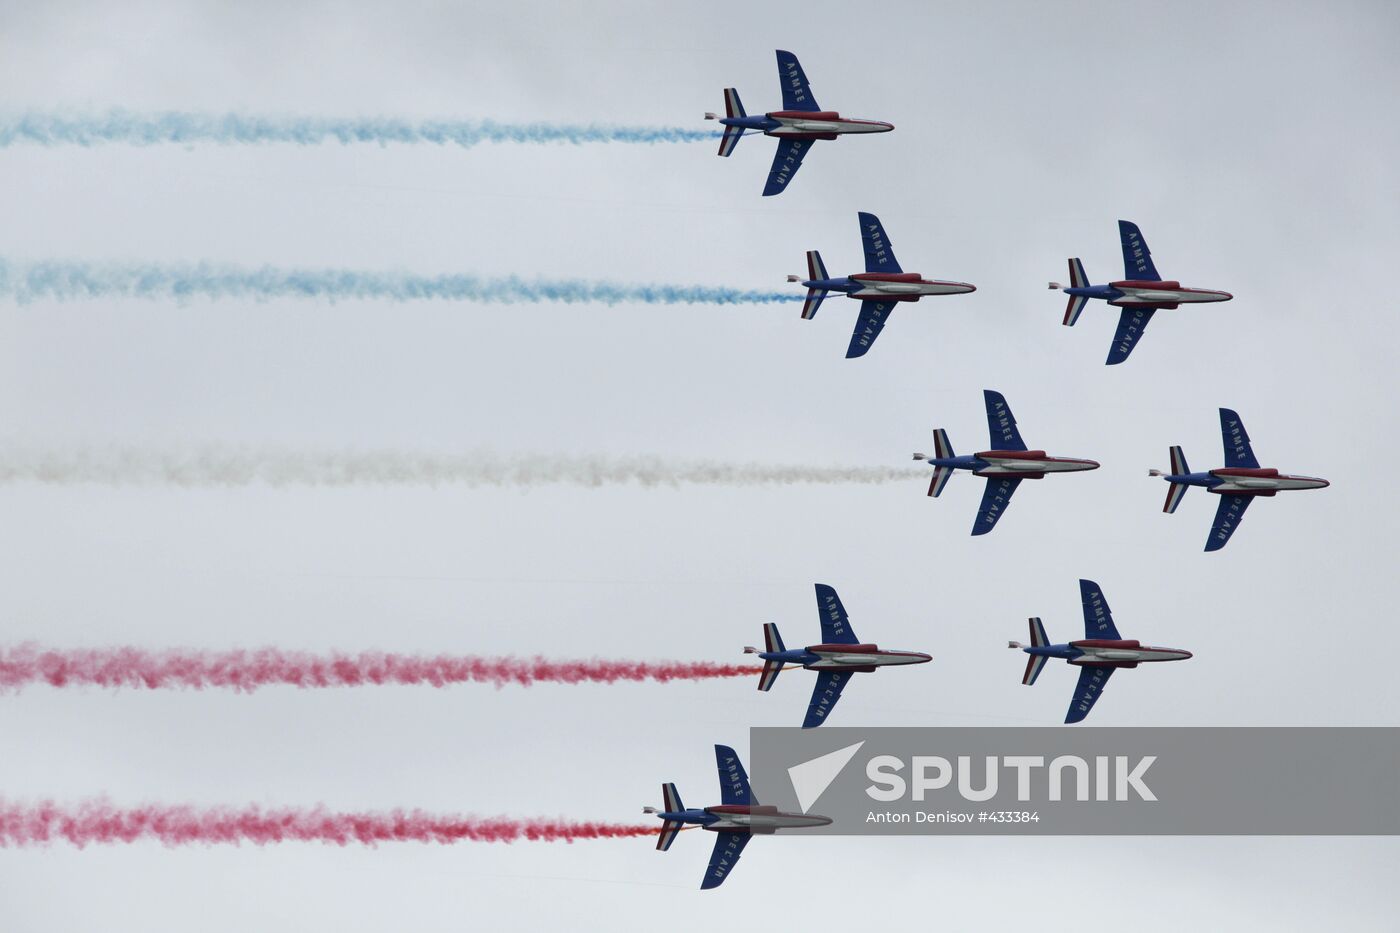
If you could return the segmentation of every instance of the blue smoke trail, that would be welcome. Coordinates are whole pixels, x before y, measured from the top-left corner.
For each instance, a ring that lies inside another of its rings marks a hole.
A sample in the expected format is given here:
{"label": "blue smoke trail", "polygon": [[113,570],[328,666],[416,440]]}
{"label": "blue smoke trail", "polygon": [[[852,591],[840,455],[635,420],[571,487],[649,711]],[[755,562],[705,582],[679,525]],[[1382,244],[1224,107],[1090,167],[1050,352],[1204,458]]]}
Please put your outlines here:
{"label": "blue smoke trail", "polygon": [[804,296],[786,292],[745,290],[721,286],[688,286],[620,283],[573,279],[525,279],[514,276],[487,278],[468,275],[424,275],[398,271],[368,272],[339,269],[244,268],[211,264],[105,264],[82,262],[41,262],[21,264],[0,259],[0,295],[25,303],[45,299],[64,301],[103,298],[173,299],[179,301],[195,298],[268,300],[284,298],[365,299],[397,301],[446,300],[512,304],[542,302],[620,304],[770,304],[802,301]]}
{"label": "blue smoke trail", "polygon": [[659,126],[615,126],[595,124],[501,123],[489,120],[435,120],[415,121],[387,118],[328,118],[175,112],[137,113],[117,110],[101,115],[74,116],[52,113],[31,113],[0,118],[0,148],[22,144],[91,146],[111,143],[140,145],[212,143],[224,145],[289,143],[301,145],[373,143],[430,144],[470,147],[483,143],[679,143],[715,140],[718,132]]}

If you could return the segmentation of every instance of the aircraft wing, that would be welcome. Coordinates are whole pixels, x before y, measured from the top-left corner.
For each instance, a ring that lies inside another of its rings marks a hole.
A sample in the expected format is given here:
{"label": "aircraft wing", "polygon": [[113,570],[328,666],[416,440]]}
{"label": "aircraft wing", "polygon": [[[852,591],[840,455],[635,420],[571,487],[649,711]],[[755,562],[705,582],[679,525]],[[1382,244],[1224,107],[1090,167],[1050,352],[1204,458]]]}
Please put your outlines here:
{"label": "aircraft wing", "polygon": [[1075,723],[1085,719],[1101,694],[1115,668],[1109,667],[1083,666],[1081,670],[1077,686],[1065,719],[1065,723]]}
{"label": "aircraft wing", "polygon": [[771,196],[781,193],[800,167],[803,159],[815,141],[810,139],[779,139],[775,155],[763,196]]}
{"label": "aircraft wing", "polygon": [[820,108],[811,92],[810,85],[796,56],[786,50],[777,50],[776,55],[784,111],[793,111],[818,112]]}
{"label": "aircraft wing", "polygon": [[858,215],[860,224],[863,250],[865,255],[865,272],[870,273],[898,273],[902,272],[880,221],[875,215],[861,211]]}
{"label": "aircraft wing", "polygon": [[715,750],[722,805],[742,805],[751,806],[757,804],[752,794],[746,772],[737,754],[732,747],[716,745]]}
{"label": "aircraft wing", "polygon": [[1222,494],[1215,518],[1204,551],[1215,551],[1224,547],[1240,523],[1243,515],[1254,496],[1246,495],[1228,495]]}
{"label": "aircraft wing", "polygon": [[883,329],[889,314],[898,302],[861,299],[861,310],[846,353],[846,359],[861,357],[866,354]]}
{"label": "aircraft wing", "polygon": [[1225,462],[1225,467],[1259,468],[1259,464],[1252,450],[1251,442],[1239,415],[1233,410],[1222,408],[1219,411]]}
{"label": "aircraft wing", "polygon": [[1120,636],[1112,618],[1111,611],[1097,584],[1091,580],[1080,579],[1080,587],[1085,627],[1085,639],[1121,640]]}
{"label": "aircraft wing", "polygon": [[701,889],[717,888],[723,882],[739,859],[741,853],[752,837],[748,832],[721,831],[716,833],[716,841]]}
{"label": "aircraft wing", "polygon": [[814,728],[822,724],[839,699],[842,691],[853,675],[850,671],[836,671],[826,670],[818,673],[814,690],[802,728]]}
{"label": "aircraft wing", "polygon": [[1024,451],[1028,449],[1021,437],[1016,426],[1016,421],[1002,393],[991,390],[984,390],[984,400],[989,431],[990,449],[1001,450]]}
{"label": "aircraft wing", "polygon": [[1120,318],[1109,353],[1106,360],[1106,365],[1115,365],[1125,361],[1144,332],[1156,309],[1152,308],[1122,308]]}
{"label": "aircraft wing", "polygon": [[1124,262],[1126,279],[1140,281],[1160,281],[1161,277],[1157,272],[1147,245],[1137,225],[1129,221],[1119,220],[1119,226]]}
{"label": "aircraft wing", "polygon": [[993,529],[1008,506],[1012,495],[1022,481],[1020,477],[988,477],[986,487],[975,523],[971,534],[975,536],[988,533]]}
{"label": "aircraft wing", "polygon": [[847,613],[834,588],[824,584],[816,584],[815,588],[823,644],[859,644],[859,640],[853,631]]}

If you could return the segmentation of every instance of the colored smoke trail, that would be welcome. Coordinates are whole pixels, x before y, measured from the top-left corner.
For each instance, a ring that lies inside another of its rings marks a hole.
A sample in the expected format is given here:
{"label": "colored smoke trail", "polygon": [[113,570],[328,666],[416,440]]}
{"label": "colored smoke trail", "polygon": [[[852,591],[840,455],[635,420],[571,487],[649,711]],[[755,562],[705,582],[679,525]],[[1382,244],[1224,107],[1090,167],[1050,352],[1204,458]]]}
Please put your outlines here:
{"label": "colored smoke trail", "polygon": [[470,147],[485,143],[566,144],[607,143],[652,144],[711,141],[721,135],[716,131],[662,126],[626,126],[540,122],[504,123],[488,120],[410,120],[390,118],[328,118],[224,113],[163,112],[143,113],[116,110],[94,115],[33,112],[0,117],[0,148],[30,143],[44,146],[121,144],[143,146],[169,144],[263,145],[268,144],[322,145],[327,143],[354,144],[426,144]]}
{"label": "colored smoke trail", "polygon": [[23,304],[38,300],[145,299],[185,301],[196,298],[264,301],[286,298],[304,298],[329,300],[454,301],[511,304],[551,302],[572,304],[587,303],[611,305],[634,303],[661,305],[696,304],[785,304],[804,300],[800,293],[748,290],[727,287],[624,283],[577,279],[526,279],[514,276],[489,277],[455,274],[430,275],[396,271],[358,271],[345,269],[249,268],[209,263],[187,264],[116,263],[53,261],[21,263],[0,259],[0,294]]}
{"label": "colored smoke trail", "polygon": [[56,650],[26,644],[0,649],[0,692],[15,691],[36,683],[59,687],[82,686],[149,689],[229,689],[247,693],[272,685],[319,688],[395,685],[430,685],[438,688],[463,683],[488,683],[500,688],[508,684],[654,682],[744,677],[760,673],[751,665],[669,661],[550,660],[540,657],[528,658],[437,655],[423,656],[376,652],[318,654],[274,649],[211,651],[187,649],[152,651],[132,647]]}
{"label": "colored smoke trail", "polygon": [[264,808],[254,805],[241,808],[149,805],[122,808],[100,799],[66,806],[48,800],[30,804],[0,800],[0,848],[43,845],[62,840],[79,847],[153,840],[168,846],[253,843],[259,845],[287,842],[317,842],[340,846],[355,844],[374,846],[386,842],[436,843],[541,841],[552,842],[653,836],[658,832],[655,826],[544,819],[483,818],[399,810],[379,812],[335,812],[319,806],[311,808]]}
{"label": "colored smoke trail", "polygon": [[612,457],[582,454],[498,455],[482,452],[455,455],[386,451],[299,451],[283,449],[250,450],[224,447],[198,447],[184,452],[130,447],[92,447],[52,450],[0,447],[0,485],[35,483],[55,485],[168,486],[187,488],[231,488],[255,485],[339,487],[369,485],[500,487],[530,488],[546,485],[672,487],[687,485],[746,487],[801,485],[874,485],[908,481],[927,475],[917,468],[791,465],[673,459],[654,456]]}

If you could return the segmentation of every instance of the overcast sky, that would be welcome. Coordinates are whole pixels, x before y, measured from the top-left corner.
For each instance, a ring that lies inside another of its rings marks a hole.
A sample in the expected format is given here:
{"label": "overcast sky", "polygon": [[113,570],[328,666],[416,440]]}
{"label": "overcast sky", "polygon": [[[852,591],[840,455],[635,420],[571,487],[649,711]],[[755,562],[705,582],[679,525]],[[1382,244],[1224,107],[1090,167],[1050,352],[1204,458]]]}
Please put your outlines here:
{"label": "overcast sky", "polygon": [[[933,664],[859,678],[832,717],[842,725],[1057,725],[1075,672],[1055,664],[1029,689],[1005,644],[1039,614],[1055,641],[1079,635],[1078,577],[1098,580],[1125,637],[1194,650],[1193,661],[1122,673],[1092,715],[1094,725],[1400,725],[1393,654],[1396,427],[1397,11],[1388,4],[777,4],[500,4],[0,4],[0,107],[12,111],[125,108],[696,126],[734,85],[751,113],[779,108],[773,48],[797,52],[823,107],[896,124],[893,134],[821,143],[783,196],[760,199],[774,143],[749,137],[725,160],[710,145],[8,148],[0,151],[0,256],[11,259],[191,260],[776,287],[817,248],[833,275],[861,270],[856,211],[880,214],[904,269],[978,285],[977,293],[901,306],[867,358],[843,360],[857,306],[836,296],[808,323],[793,308],[98,301],[0,306],[0,439],[55,449],[106,442],[175,448],[202,443],[664,456],[898,466],[943,426],[960,454],[986,445],[981,389],[1003,391],[1030,446],[1101,461],[1102,470],[1025,484],[992,536],[968,537],[983,482],[960,474],[932,501],[923,478],[879,487],[218,490],[0,486],[0,641],[57,645],[230,646],[732,660],[774,620],[791,646],[818,639],[812,582],[835,585],[864,640],[934,654]],[[869,924],[1001,928],[1082,929],[1088,918],[1130,917],[1134,929],[1393,929],[1396,839],[758,839],[721,891],[698,892],[711,838],[688,832],[663,856],[647,841],[461,846],[0,849],[0,927],[20,931],[618,929]],[[790,671],[765,695],[747,681],[672,685],[177,693],[32,689],[0,699],[0,797],[387,808],[631,821],[672,780],[692,807],[717,802],[712,743],[747,747],[747,728],[800,722],[811,675]],[[1066,256],[1081,256],[1092,282],[1121,276],[1116,219],[1136,220],[1164,277],[1234,293],[1234,302],[1159,313],[1127,365],[1103,366],[1117,313],[1094,302],[1074,329],[1061,327]],[[1224,552],[1201,553],[1216,501],[1198,489],[1163,516],[1164,485],[1145,476],[1179,443],[1196,470],[1220,465],[1220,405],[1239,410],[1264,465],[1330,479],[1332,488],[1257,502]]]}

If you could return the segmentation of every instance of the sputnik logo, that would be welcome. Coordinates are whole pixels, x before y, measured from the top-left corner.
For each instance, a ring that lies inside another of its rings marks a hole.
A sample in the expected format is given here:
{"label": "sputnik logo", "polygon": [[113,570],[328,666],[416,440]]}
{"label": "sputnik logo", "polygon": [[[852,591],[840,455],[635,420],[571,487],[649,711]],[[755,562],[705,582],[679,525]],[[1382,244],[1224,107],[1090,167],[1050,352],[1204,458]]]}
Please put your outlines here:
{"label": "sputnik logo", "polygon": [[788,773],[802,813],[807,814],[863,745],[863,740],[856,743],[788,768]]}

